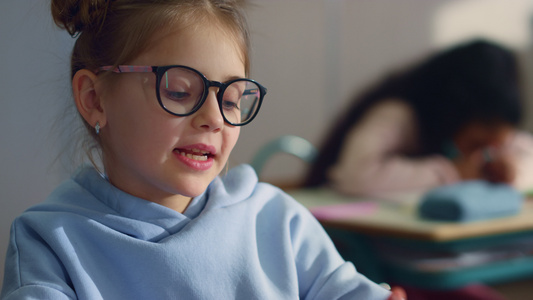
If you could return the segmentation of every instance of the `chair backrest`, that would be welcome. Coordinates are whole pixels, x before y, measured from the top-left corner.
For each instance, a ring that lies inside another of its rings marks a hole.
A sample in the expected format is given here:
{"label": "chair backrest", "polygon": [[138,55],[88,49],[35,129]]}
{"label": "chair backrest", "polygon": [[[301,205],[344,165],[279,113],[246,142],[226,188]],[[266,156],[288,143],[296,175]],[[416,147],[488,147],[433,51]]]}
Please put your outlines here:
{"label": "chair backrest", "polygon": [[252,159],[251,165],[255,170],[258,175],[260,174],[267,161],[274,155],[278,153],[286,153],[294,156],[308,163],[310,163],[316,158],[318,151],[315,146],[305,139],[301,137],[292,135],[283,135],[269,142],[260,148],[260,149]]}

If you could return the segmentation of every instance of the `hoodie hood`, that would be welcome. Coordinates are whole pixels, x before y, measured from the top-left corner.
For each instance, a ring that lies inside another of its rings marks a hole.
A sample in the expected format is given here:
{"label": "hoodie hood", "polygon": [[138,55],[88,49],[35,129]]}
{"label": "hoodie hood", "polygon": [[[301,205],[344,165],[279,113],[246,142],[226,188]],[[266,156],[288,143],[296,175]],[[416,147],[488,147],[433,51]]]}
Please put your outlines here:
{"label": "hoodie hood", "polygon": [[131,195],[115,187],[101,174],[92,167],[86,166],[79,169],[71,179],[65,182],[49,196],[44,203],[31,208],[28,212],[66,212],[93,220],[105,226],[142,240],[157,241],[162,239],[181,230],[202,213],[208,210],[230,206],[246,200],[253,194],[257,184],[257,176],[254,170],[248,165],[241,165],[229,171],[226,175],[215,178],[210,184],[205,192],[194,198],[186,211],[182,214],[166,207]]}

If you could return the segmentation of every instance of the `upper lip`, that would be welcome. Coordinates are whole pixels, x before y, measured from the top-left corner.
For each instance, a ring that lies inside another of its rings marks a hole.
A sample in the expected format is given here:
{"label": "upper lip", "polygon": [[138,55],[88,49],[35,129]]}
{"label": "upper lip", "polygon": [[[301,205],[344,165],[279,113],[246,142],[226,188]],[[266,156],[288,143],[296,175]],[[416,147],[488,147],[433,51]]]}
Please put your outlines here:
{"label": "upper lip", "polygon": [[184,151],[197,152],[206,155],[215,155],[217,151],[215,147],[214,146],[198,143],[200,144],[195,144],[177,147],[178,148],[175,149]]}

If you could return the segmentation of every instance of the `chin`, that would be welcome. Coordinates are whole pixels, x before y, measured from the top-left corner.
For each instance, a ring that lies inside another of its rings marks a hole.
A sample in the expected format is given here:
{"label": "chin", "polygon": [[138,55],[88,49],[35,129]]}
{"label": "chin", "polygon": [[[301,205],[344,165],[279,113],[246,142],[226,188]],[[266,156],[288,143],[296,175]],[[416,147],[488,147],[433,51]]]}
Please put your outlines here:
{"label": "chin", "polygon": [[176,194],[178,194],[189,197],[195,197],[200,195],[206,190],[209,185],[219,174],[220,170],[214,168],[207,172],[202,172],[194,174],[184,172],[177,174],[178,176],[173,178],[174,184],[174,190]]}
{"label": "chin", "polygon": [[184,196],[193,198],[198,196],[202,194],[207,188],[210,182],[206,184],[201,184],[192,182],[191,184],[188,184],[184,186],[182,185],[176,189],[176,194],[179,194]]}

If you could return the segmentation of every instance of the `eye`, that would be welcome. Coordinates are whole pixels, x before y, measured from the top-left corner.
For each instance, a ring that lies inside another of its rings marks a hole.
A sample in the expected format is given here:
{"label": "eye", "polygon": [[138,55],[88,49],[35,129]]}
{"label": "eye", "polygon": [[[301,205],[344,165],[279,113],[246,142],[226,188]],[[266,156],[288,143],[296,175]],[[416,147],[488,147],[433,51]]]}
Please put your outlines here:
{"label": "eye", "polygon": [[223,100],[222,103],[222,108],[225,110],[240,110],[239,105],[239,103],[232,100]]}
{"label": "eye", "polygon": [[245,91],[245,83],[241,81],[237,81],[230,84],[226,89],[224,93],[222,105],[223,108],[229,110],[240,110],[240,106],[243,95]]}
{"label": "eye", "polygon": [[172,70],[165,73],[161,81],[160,88],[160,94],[163,101],[168,101],[180,103],[185,103],[191,101],[195,102],[198,98],[201,93],[202,86],[195,77],[191,76],[191,74],[187,73],[181,74],[183,73]]}
{"label": "eye", "polygon": [[185,92],[175,91],[165,89],[165,90],[162,91],[163,95],[162,96],[169,100],[181,102],[179,101],[187,101],[191,99],[191,95],[189,92]]}
{"label": "eye", "polygon": [[231,88],[226,89],[223,96],[222,107],[225,110],[240,110],[239,106],[241,101],[242,93],[237,89],[232,86],[229,87]]}

